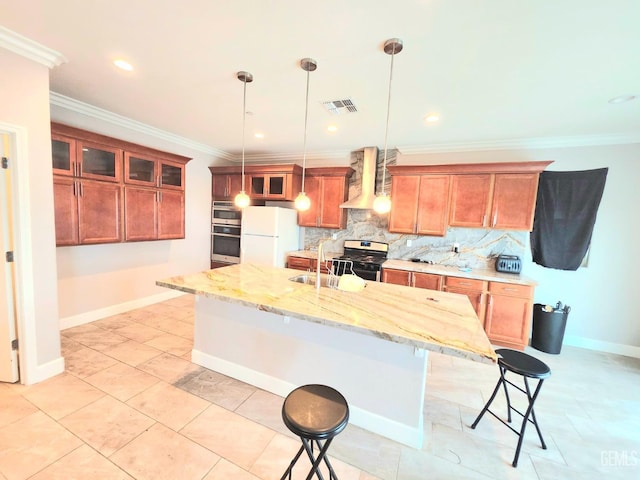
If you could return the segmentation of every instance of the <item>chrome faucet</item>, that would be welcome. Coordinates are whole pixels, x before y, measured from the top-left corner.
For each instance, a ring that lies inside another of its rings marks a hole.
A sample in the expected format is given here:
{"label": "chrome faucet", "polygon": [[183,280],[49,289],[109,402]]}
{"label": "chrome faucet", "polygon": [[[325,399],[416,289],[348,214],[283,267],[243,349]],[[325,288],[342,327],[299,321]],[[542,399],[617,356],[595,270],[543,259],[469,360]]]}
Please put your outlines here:
{"label": "chrome faucet", "polygon": [[321,279],[321,265],[324,260],[324,251],[323,244],[330,239],[323,239],[319,241],[317,255],[316,278],[315,286],[317,291],[321,290],[320,289]]}

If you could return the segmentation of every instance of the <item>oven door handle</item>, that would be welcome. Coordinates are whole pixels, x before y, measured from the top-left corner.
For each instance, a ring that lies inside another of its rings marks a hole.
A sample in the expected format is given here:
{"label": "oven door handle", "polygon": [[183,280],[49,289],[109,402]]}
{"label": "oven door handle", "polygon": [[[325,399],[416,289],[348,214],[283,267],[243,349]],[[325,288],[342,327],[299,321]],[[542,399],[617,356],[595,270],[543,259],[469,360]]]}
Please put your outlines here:
{"label": "oven door handle", "polygon": [[215,232],[211,234],[213,235],[211,236],[217,236],[235,238],[241,238],[241,235],[231,234],[219,233]]}

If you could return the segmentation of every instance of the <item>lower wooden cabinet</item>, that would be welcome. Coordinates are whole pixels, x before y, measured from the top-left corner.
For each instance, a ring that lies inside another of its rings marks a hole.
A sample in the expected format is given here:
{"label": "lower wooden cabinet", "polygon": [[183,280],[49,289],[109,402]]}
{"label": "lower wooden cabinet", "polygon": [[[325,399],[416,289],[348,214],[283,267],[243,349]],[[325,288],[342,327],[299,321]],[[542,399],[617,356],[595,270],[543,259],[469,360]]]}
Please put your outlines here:
{"label": "lower wooden cabinet", "polygon": [[485,330],[489,338],[493,343],[521,350],[528,344],[533,306],[533,286],[509,284],[497,282],[489,282],[488,301],[485,320]]}
{"label": "lower wooden cabinet", "polygon": [[440,291],[442,289],[444,277],[441,275],[418,272],[413,272],[395,269],[388,269],[384,268],[382,272],[382,282],[396,284]]}
{"label": "lower wooden cabinet", "polygon": [[120,185],[108,182],[81,179],[54,175],[54,203],[56,234],[56,245],[63,246],[86,244],[112,243],[121,241],[121,189]]}
{"label": "lower wooden cabinet", "polygon": [[523,351],[528,344],[532,317],[534,286],[492,281],[488,282],[482,280],[409,271],[405,270],[383,268],[382,275],[382,282],[435,290],[442,290],[452,293],[467,295],[490,341],[495,344]]}
{"label": "lower wooden cabinet", "polygon": [[[295,269],[300,270],[311,272],[317,272],[317,259],[314,259],[306,257],[298,257],[293,255],[289,255],[287,259],[287,268]],[[321,263],[321,273],[329,273],[326,263]]]}
{"label": "lower wooden cabinet", "polygon": [[451,293],[455,293],[467,295],[481,323],[484,325],[486,306],[486,294],[487,282],[480,280],[448,276],[446,277],[444,290]]}

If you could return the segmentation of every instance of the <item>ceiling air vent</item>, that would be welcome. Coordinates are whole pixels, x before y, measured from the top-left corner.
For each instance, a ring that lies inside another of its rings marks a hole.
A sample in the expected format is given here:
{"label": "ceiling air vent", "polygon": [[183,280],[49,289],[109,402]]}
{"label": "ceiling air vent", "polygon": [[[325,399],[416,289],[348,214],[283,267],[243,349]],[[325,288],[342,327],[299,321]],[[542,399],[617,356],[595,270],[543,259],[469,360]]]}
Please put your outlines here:
{"label": "ceiling air vent", "polygon": [[338,115],[351,113],[355,113],[358,111],[355,105],[351,99],[340,99],[342,100],[326,101],[322,102],[323,105],[328,112],[333,115]]}

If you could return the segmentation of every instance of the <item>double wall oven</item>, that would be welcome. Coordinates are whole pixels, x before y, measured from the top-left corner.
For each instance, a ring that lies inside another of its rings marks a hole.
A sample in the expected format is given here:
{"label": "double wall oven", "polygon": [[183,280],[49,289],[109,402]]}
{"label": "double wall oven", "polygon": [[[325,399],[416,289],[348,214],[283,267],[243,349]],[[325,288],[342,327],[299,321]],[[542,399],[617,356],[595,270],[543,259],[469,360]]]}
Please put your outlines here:
{"label": "double wall oven", "polygon": [[211,240],[211,261],[223,263],[240,263],[240,252],[241,230],[242,210],[235,206],[233,202],[223,201],[214,201],[212,205]]}

